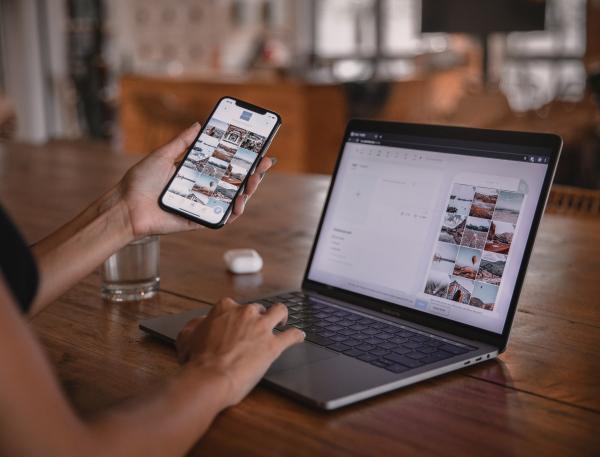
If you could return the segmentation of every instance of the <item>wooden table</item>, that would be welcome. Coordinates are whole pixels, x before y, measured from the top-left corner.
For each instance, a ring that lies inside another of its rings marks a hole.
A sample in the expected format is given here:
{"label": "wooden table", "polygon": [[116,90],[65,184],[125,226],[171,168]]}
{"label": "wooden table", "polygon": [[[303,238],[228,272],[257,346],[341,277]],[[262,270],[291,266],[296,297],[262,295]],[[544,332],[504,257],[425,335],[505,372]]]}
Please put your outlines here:
{"label": "wooden table", "polygon": [[[261,386],[239,405],[221,414],[205,437],[194,447],[193,455],[259,456],[276,455],[288,456],[497,455],[598,455],[600,451],[600,300],[597,295],[600,276],[600,220],[549,215],[544,218],[530,266],[507,353],[495,360],[329,413],[317,411]],[[172,349],[144,335],[137,327],[139,319],[196,308],[228,294],[240,299],[299,286],[328,184],[325,176],[289,176],[273,173],[268,176],[242,219],[220,231],[205,230],[162,238],[161,245],[162,290],[155,300],[130,304],[103,303],[98,294],[99,275],[91,275],[31,321],[45,348],[70,399],[85,417],[134,396],[147,392],[178,369]],[[99,146],[56,144],[42,148],[0,143],[0,200],[32,242],[69,218],[118,179],[135,158],[112,153]],[[265,268],[261,274],[236,278],[227,273],[221,258],[226,248],[255,246],[265,258]]]}

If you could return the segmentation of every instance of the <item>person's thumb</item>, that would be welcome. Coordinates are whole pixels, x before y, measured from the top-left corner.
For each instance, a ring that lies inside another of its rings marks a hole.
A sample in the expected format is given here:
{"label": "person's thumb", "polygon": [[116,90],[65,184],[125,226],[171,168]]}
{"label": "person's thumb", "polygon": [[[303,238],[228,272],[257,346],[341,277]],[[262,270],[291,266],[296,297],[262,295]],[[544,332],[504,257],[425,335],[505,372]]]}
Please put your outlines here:
{"label": "person's thumb", "polygon": [[192,144],[199,132],[201,127],[197,121],[168,143],[158,149],[156,153],[166,157],[175,161],[179,156],[183,154],[188,147]]}

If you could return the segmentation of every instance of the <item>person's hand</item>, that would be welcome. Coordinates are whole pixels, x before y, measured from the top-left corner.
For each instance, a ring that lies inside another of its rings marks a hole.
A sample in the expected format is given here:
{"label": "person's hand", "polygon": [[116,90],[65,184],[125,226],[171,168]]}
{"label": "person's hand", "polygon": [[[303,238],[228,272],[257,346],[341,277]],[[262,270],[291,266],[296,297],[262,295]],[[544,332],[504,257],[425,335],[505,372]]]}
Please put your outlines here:
{"label": "person's hand", "polygon": [[[150,154],[130,169],[119,183],[119,193],[126,205],[134,238],[155,234],[163,234],[196,229],[202,226],[184,218],[162,210],[157,203],[160,194],[175,172],[177,163],[183,156],[196,137],[200,129],[200,125],[195,123],[170,142]],[[263,158],[253,174],[248,179],[244,193],[239,195],[234,203],[234,207],[228,222],[232,222],[243,213],[248,199],[253,195],[266,171],[275,163],[273,159]]]}
{"label": "person's hand", "polygon": [[284,304],[275,304],[267,310],[260,304],[241,305],[226,297],[215,305],[206,317],[190,321],[177,337],[178,356],[181,362],[189,361],[189,365],[221,374],[228,385],[226,406],[234,405],[241,401],[259,381],[272,363],[285,349],[304,340],[305,334],[299,329],[291,328],[279,333],[273,333],[273,328],[287,320],[288,310]]}

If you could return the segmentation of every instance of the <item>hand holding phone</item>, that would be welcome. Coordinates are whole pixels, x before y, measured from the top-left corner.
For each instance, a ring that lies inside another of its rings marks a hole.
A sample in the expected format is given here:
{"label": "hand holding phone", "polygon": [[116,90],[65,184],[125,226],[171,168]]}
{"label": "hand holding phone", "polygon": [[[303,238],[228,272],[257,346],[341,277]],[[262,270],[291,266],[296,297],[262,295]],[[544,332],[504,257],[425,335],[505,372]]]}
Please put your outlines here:
{"label": "hand holding phone", "polygon": [[218,103],[169,182],[159,197],[159,204],[162,209],[180,215],[210,228],[220,228],[225,224],[231,213],[235,199],[244,191],[248,178],[253,172],[268,148],[281,123],[280,116],[275,113],[231,97],[224,97]]}

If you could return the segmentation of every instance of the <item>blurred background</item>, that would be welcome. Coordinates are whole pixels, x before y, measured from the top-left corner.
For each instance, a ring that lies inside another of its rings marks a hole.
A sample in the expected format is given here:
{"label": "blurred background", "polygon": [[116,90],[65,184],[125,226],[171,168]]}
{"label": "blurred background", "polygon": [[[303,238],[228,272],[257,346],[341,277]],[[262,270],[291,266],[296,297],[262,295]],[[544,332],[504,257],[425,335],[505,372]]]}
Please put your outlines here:
{"label": "blurred background", "polygon": [[131,154],[147,153],[193,122],[204,119],[220,96],[231,95],[279,112],[285,121],[271,152],[279,158],[278,170],[295,173],[331,173],[347,119],[358,117],[503,129],[555,132],[564,138],[565,148],[557,177],[558,183],[594,189],[600,189],[600,0],[126,0],[0,0],[0,141],[43,143],[80,142],[82,154],[98,144]]}

